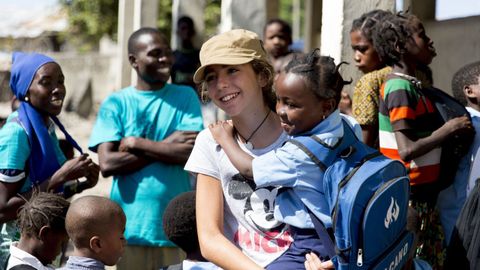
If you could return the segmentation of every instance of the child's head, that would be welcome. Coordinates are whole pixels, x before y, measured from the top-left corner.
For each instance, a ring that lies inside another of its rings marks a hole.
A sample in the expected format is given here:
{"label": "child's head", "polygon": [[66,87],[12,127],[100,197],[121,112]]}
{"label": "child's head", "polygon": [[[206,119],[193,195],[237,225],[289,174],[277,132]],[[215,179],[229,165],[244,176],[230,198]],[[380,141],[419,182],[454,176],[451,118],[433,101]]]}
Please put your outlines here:
{"label": "child's head", "polygon": [[24,204],[20,209],[17,222],[21,233],[20,242],[29,247],[29,252],[45,265],[50,264],[58,255],[61,251],[64,244],[69,240],[65,228],[65,217],[70,204],[62,196],[50,193],[40,192],[32,195],[31,199]]}
{"label": "child's head", "polygon": [[478,61],[464,66],[457,71],[454,75],[452,81],[452,91],[455,98],[460,101],[463,105],[473,107],[477,109],[480,107],[480,61]]}
{"label": "child's head", "polygon": [[183,16],[178,19],[177,24],[177,34],[182,41],[185,40],[191,40],[191,39],[196,33],[194,24],[193,19],[187,16]]}
{"label": "child's head", "polygon": [[275,82],[275,88],[277,96],[277,103],[276,110],[282,122],[282,127],[291,135],[302,133],[311,129],[326,118],[336,109],[340,99],[342,90],[344,85],[350,83],[344,81],[338,70],[341,64],[336,66],[333,58],[319,55],[319,50],[316,49],[307,55],[295,58],[286,66],[285,71],[281,73]]}
{"label": "child's head", "polygon": [[274,58],[277,58],[285,55],[289,53],[289,47],[292,42],[292,32],[291,28],[289,24],[283,20],[275,18],[268,21],[264,28],[264,45],[266,50],[268,54]]}
{"label": "child's head", "polygon": [[351,45],[354,52],[354,58],[357,67],[361,72],[366,73],[382,68],[385,64],[380,59],[373,45],[372,37],[372,33],[376,24],[382,20],[386,16],[391,14],[391,12],[383,10],[374,10],[363,14],[363,15],[352,22],[352,27],[350,31]]}
{"label": "child's head", "polygon": [[128,55],[131,66],[136,71],[138,76],[141,81],[149,85],[162,85],[167,82],[170,76],[170,71],[173,61],[173,55],[168,40],[158,29],[155,28],[143,27],[131,34],[128,41]]}
{"label": "child's head", "polygon": [[74,245],[75,249],[74,254],[77,255],[96,259],[109,266],[115,265],[122,256],[126,242],[123,234],[125,229],[126,217],[123,211],[119,205],[107,198],[96,196],[84,196],[73,201],[66,217],[66,229]]}
{"label": "child's head", "polygon": [[415,15],[406,15],[396,14],[387,16],[375,26],[375,30],[373,36],[374,46],[381,60],[388,65],[401,65],[400,61],[413,66],[422,65],[429,65],[436,54],[435,50],[433,46],[433,41],[427,36],[422,23]]}
{"label": "child's head", "polygon": [[57,116],[61,111],[66,93],[64,82],[65,79],[60,66],[51,58],[42,54],[32,53],[14,52],[12,59],[12,64],[10,86],[16,96],[17,100],[29,103],[44,115],[48,115]]}
{"label": "child's head", "polygon": [[202,83],[201,88],[202,92],[207,91],[209,97],[213,102],[230,116],[234,116],[242,111],[246,105],[258,102],[262,102],[271,108],[275,108],[275,101],[272,89],[274,74],[273,67],[269,64],[267,56],[258,35],[250,31],[242,29],[236,29],[215,36],[211,38],[203,44],[200,53],[200,57],[201,67],[197,69],[194,78],[194,83]]}
{"label": "child's head", "polygon": [[174,243],[187,253],[187,258],[189,258],[193,255],[198,255],[200,250],[198,241],[196,220],[195,203],[195,199],[196,195],[195,191],[189,191],[181,194],[172,199],[166,208],[163,215],[163,228],[168,239]]}

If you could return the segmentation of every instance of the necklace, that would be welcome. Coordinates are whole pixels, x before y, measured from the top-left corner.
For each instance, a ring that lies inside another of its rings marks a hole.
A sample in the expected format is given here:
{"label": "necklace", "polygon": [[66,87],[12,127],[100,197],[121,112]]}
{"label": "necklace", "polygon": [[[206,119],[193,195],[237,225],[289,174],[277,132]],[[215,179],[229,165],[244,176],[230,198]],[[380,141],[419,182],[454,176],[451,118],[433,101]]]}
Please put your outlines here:
{"label": "necklace", "polygon": [[416,87],[421,89],[422,88],[422,84],[420,80],[413,76],[398,72],[394,72],[391,74],[393,74],[400,77],[405,79],[409,81]]}
{"label": "necklace", "polygon": [[244,146],[250,151],[254,149],[253,145],[250,141],[255,134],[257,132],[267,119],[271,111],[272,110],[268,110],[267,114],[266,115],[259,125],[256,127],[249,137],[245,139],[245,137],[241,135],[238,131],[236,131],[239,136],[245,140]]}

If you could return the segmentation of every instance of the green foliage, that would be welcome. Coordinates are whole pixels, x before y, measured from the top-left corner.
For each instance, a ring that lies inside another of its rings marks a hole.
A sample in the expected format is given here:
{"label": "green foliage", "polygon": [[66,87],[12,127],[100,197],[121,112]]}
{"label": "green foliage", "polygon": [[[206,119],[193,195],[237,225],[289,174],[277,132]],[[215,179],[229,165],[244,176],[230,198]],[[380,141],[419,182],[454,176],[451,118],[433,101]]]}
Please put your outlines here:
{"label": "green foliage", "polygon": [[159,0],[158,3],[158,9],[157,26],[162,33],[166,35],[166,37],[170,39],[171,35],[172,25],[172,0]]}
{"label": "green foliage", "polygon": [[[279,15],[278,17],[288,22],[293,29],[293,16],[296,14],[293,14],[293,0],[280,0],[279,5]],[[300,7],[300,26],[301,24],[300,31],[300,37],[304,36],[303,29],[305,8],[305,4],[304,1],[299,1]]]}
{"label": "green foliage", "polygon": [[208,38],[209,37],[217,33],[218,27],[220,23],[221,15],[221,0],[207,0],[206,3],[205,11],[204,15],[205,25],[205,30],[204,37]]}
{"label": "green foliage", "polygon": [[68,40],[72,44],[77,47],[80,51],[90,51],[96,49],[99,41],[103,35],[107,35],[115,40],[117,32],[118,10],[118,0],[60,0],[60,2],[67,10],[69,18],[69,29],[64,38]]}

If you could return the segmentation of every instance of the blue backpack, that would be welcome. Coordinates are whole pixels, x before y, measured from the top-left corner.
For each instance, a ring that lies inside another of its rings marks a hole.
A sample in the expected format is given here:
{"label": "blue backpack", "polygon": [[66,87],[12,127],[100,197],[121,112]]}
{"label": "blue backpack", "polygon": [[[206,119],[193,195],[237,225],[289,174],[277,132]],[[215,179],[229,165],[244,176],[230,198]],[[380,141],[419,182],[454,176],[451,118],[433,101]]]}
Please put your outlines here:
{"label": "blue backpack", "polygon": [[353,131],[347,123],[343,121],[344,135],[334,147],[330,147],[315,136],[297,137],[288,141],[300,147],[324,172],[323,188],[329,206],[332,219],[332,228],[326,229],[322,222],[310,211],[311,216],[320,239],[330,239],[333,231],[334,240],[326,244],[326,248],[334,264],[336,269],[377,269],[385,270],[402,269],[408,259],[413,242],[413,233],[406,230],[409,193],[409,179],[404,165],[399,161],[387,158],[374,149],[367,146],[356,137]]}

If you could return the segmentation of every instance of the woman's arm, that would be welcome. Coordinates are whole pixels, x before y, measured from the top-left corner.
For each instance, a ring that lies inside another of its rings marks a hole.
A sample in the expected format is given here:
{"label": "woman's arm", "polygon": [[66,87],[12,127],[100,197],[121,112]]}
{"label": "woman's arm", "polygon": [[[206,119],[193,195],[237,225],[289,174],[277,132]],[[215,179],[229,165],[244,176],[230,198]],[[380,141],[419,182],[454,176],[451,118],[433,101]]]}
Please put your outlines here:
{"label": "woman's arm", "polygon": [[17,193],[23,185],[24,181],[19,181],[14,183],[10,183],[0,182],[0,223],[4,223],[13,220],[17,219],[17,212],[20,207],[24,204],[26,199],[29,199],[30,192],[27,194],[25,194],[25,199],[21,198],[22,197],[17,196]]}
{"label": "woman's arm", "polygon": [[223,235],[224,213],[224,202],[221,184],[219,180],[206,175],[198,174],[197,180],[196,203],[196,213],[198,237],[202,255],[206,259],[212,262],[222,268],[227,270],[262,269],[231,242]]}

